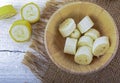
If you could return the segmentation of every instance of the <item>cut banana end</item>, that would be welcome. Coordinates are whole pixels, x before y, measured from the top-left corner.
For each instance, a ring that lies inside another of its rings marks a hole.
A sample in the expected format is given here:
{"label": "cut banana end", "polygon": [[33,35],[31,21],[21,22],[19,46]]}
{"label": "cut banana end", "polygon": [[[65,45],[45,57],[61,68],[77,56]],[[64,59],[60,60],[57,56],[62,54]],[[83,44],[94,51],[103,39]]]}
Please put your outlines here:
{"label": "cut banana end", "polygon": [[25,5],[21,8],[21,15],[23,19],[29,21],[30,23],[34,23],[40,20],[40,12],[39,5],[38,7],[35,3],[31,2],[32,3],[29,3]]}
{"label": "cut banana end", "polygon": [[0,8],[0,19],[8,18],[13,16],[16,15],[17,11],[15,9],[12,5],[6,5],[1,7]]}
{"label": "cut banana end", "polygon": [[85,16],[78,24],[77,26],[80,31],[82,34],[89,30],[89,29],[93,27],[94,23],[93,22],[90,18],[89,16]]}
{"label": "cut banana end", "polygon": [[75,55],[76,51],[77,41],[77,39],[71,38],[68,37],[66,40],[64,48],[64,53],[71,54],[71,55]]}
{"label": "cut banana end", "polygon": [[87,46],[92,47],[93,45],[93,39],[91,37],[87,36],[83,36],[79,39],[78,44],[78,46]]}
{"label": "cut banana end", "polygon": [[72,38],[76,38],[76,39],[80,37],[81,35],[80,31],[77,29],[76,29],[71,33],[70,37]]}
{"label": "cut banana end", "polygon": [[67,37],[68,36],[75,30],[76,26],[76,25],[73,19],[71,18],[66,19],[61,25],[60,23],[59,30],[59,31],[63,37]]}
{"label": "cut banana end", "polygon": [[14,22],[11,27],[9,31],[9,33],[12,39],[16,41],[17,42],[24,42],[30,39],[32,30],[31,26],[29,22],[25,20],[18,20]]}
{"label": "cut banana end", "polygon": [[92,56],[91,48],[87,46],[81,46],[83,47],[79,47],[75,55],[74,60],[76,63],[83,65],[87,65],[91,63],[93,59],[93,54]]}
{"label": "cut banana end", "polygon": [[94,56],[97,56],[98,57],[102,55],[108,50],[109,46],[109,40],[107,36],[102,36],[104,37],[100,37],[96,39],[93,45],[92,54],[93,52]]}
{"label": "cut banana end", "polygon": [[95,29],[91,29],[85,33],[86,36],[90,36],[93,40],[98,39],[96,38],[100,37],[100,32],[97,30]]}

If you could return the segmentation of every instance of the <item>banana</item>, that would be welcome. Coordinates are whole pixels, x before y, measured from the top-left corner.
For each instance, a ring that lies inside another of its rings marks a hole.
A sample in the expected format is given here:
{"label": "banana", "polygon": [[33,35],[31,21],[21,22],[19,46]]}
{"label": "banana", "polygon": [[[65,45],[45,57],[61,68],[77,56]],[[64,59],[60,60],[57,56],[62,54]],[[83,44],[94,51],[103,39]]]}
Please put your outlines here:
{"label": "banana", "polygon": [[9,33],[12,39],[16,41],[17,42],[24,42],[30,39],[32,30],[31,26],[29,22],[25,20],[18,20],[14,22],[11,27],[9,31]]}
{"label": "banana", "polygon": [[76,51],[77,41],[77,39],[67,37],[66,40],[64,48],[64,53],[71,54],[71,55],[75,55]]}
{"label": "banana", "polygon": [[66,19],[61,25],[60,23],[59,30],[59,31],[63,37],[67,37],[68,36],[75,30],[76,26],[76,25],[73,19],[71,18]]}
{"label": "banana", "polygon": [[78,24],[77,26],[80,31],[82,34],[89,30],[92,26],[93,28],[94,23],[93,22],[90,18],[89,16],[85,16]]}
{"label": "banana", "polygon": [[97,30],[95,29],[91,29],[85,33],[86,36],[90,36],[93,40],[98,39],[96,38],[100,37],[100,32]]}
{"label": "banana", "polygon": [[21,8],[21,15],[23,19],[29,21],[30,23],[34,23],[40,20],[40,11],[39,6],[32,2],[30,3],[29,3],[25,5]]}
{"label": "banana", "polygon": [[93,39],[91,37],[87,36],[83,36],[79,39],[78,44],[78,46],[87,46],[92,47],[93,45]]}
{"label": "banana", "polygon": [[75,55],[74,60],[76,63],[83,65],[87,65],[91,63],[93,59],[93,54],[92,56],[91,48],[87,46],[81,46],[83,47],[79,47]]}
{"label": "banana", "polygon": [[93,55],[98,57],[104,54],[108,49],[110,44],[109,45],[109,40],[107,36],[103,36],[98,38],[94,41],[92,51],[92,53],[95,54]]}
{"label": "banana", "polygon": [[80,37],[81,35],[80,31],[77,29],[76,29],[71,33],[70,37],[72,38],[76,38],[76,39]]}
{"label": "banana", "polygon": [[13,16],[16,15],[17,11],[15,9],[12,5],[6,5],[1,7],[0,8],[0,19],[8,18]]}

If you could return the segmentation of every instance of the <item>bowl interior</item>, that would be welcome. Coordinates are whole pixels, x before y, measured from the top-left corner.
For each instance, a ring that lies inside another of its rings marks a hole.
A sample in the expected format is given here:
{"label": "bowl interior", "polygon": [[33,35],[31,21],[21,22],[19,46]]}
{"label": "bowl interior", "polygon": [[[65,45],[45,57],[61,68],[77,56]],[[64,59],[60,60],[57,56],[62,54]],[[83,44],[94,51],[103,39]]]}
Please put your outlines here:
{"label": "bowl interior", "polygon": [[[118,43],[118,34],[116,26],[111,16],[102,8],[92,3],[84,2],[73,2],[75,3],[71,3],[63,7],[53,14],[53,15],[50,19],[47,25],[45,33],[45,45],[50,58],[51,58],[54,63],[59,67],[64,70],[69,71],[73,73],[87,73],[95,71],[104,67],[109,63],[115,54],[117,49]],[[95,25],[94,24],[94,28],[95,28],[100,31],[101,35],[104,35],[109,37],[110,39],[110,47],[108,51],[102,56],[99,58],[94,58],[91,64],[90,65],[82,66],[84,65],[79,65],[74,62],[74,56],[72,55],[65,54],[63,53],[65,41],[65,38],[62,37],[58,30],[60,23],[61,23],[67,18],[73,18],[77,24],[83,17],[87,16],[86,15],[90,16],[90,17],[93,21]]]}

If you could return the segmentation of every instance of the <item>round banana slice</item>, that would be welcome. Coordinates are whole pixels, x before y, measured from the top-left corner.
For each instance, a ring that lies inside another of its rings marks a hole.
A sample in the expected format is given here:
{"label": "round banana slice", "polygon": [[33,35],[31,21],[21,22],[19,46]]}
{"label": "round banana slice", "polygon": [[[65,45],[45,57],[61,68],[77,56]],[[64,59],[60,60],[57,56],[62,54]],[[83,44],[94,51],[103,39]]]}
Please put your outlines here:
{"label": "round banana slice", "polygon": [[87,36],[83,36],[79,39],[78,44],[78,46],[87,46],[92,47],[93,45],[93,39],[91,37]]}
{"label": "round banana slice", "polygon": [[1,7],[0,8],[0,19],[8,18],[13,16],[16,15],[17,11],[15,9],[12,5],[6,5]]}
{"label": "round banana slice", "polygon": [[30,3],[29,3],[25,5],[21,8],[21,15],[23,19],[29,21],[30,23],[34,23],[40,20],[40,10],[38,5],[32,2]]}
{"label": "round banana slice", "polygon": [[75,55],[76,51],[77,41],[77,39],[71,38],[68,37],[66,40],[64,48],[64,53],[71,54],[71,55]]}
{"label": "round banana slice", "polygon": [[31,26],[29,22],[25,20],[18,20],[14,22],[11,27],[9,31],[9,33],[12,39],[16,41],[17,42],[24,42],[30,39],[32,30]]}
{"label": "round banana slice", "polygon": [[93,29],[91,29],[85,33],[86,36],[90,36],[93,40],[98,39],[96,38],[100,37],[100,32],[98,30],[91,28]]}
{"label": "round banana slice", "polygon": [[91,48],[87,46],[81,46],[83,47],[79,47],[75,55],[74,60],[76,63],[83,65],[87,65],[91,63],[93,59],[93,54],[92,56]]}
{"label": "round banana slice", "polygon": [[68,36],[75,30],[76,26],[76,25],[73,19],[71,18],[66,19],[61,25],[60,23],[59,30],[59,31],[63,37],[67,37]]}
{"label": "round banana slice", "polygon": [[93,46],[92,53],[95,54],[93,55],[98,57],[102,55],[108,50],[109,46],[109,40],[107,36],[104,36],[97,38],[93,44]]}
{"label": "round banana slice", "polygon": [[94,23],[93,22],[90,18],[89,16],[85,16],[78,24],[77,26],[80,31],[82,34],[89,30],[89,29],[93,27]]}
{"label": "round banana slice", "polygon": [[76,39],[80,37],[81,35],[80,31],[77,29],[75,29],[70,36],[72,38],[76,38]]}

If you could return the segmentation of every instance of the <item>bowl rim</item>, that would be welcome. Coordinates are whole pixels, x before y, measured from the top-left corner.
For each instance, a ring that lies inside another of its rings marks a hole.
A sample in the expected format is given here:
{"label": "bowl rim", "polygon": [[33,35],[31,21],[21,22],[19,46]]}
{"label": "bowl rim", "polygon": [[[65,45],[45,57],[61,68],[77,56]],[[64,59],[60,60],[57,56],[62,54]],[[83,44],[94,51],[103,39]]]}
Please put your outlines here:
{"label": "bowl rim", "polygon": [[[49,19],[49,20],[45,28],[44,36],[44,40],[45,48],[49,57],[56,66],[62,70],[63,70],[69,73],[74,74],[79,74],[84,75],[94,73],[99,71],[106,67],[112,60],[115,56],[117,52],[119,45],[119,34],[117,26],[113,18],[107,10],[97,4],[91,2],[81,1],[78,1],[74,2],[70,2],[66,4],[62,7],[61,7],[55,11]],[[116,34],[116,46],[114,47],[116,47],[113,52],[109,59],[107,60],[105,64],[101,65],[98,69],[95,69],[91,71],[87,72],[78,72],[70,70],[69,71],[66,67],[65,69],[62,65],[60,65],[57,63],[55,61],[52,57],[50,53],[49,52],[47,45],[47,43],[46,38],[47,40],[46,36],[47,34],[47,30],[49,26],[47,26],[51,23],[50,22],[57,13],[66,7],[71,5],[75,5],[73,4],[89,4],[94,5],[98,7],[103,9],[104,11],[105,12],[106,12],[112,21],[114,25]]]}

